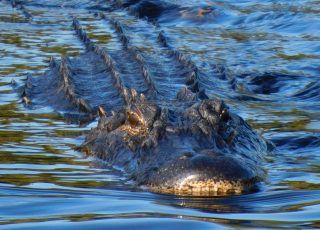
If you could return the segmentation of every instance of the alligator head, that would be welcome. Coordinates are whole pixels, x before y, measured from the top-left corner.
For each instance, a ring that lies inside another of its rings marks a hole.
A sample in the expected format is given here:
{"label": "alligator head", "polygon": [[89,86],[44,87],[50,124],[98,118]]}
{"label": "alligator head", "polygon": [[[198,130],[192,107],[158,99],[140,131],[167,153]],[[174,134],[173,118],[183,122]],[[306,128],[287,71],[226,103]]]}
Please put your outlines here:
{"label": "alligator head", "polygon": [[139,95],[133,90],[130,94],[130,102],[123,108],[107,117],[104,112],[97,127],[91,131],[82,147],[88,153],[103,159],[113,164],[124,168],[129,177],[141,185],[146,185],[153,192],[186,195],[201,195],[236,194],[241,193],[255,189],[258,181],[262,180],[264,173],[260,166],[261,158],[266,150],[266,144],[250,127],[243,119],[229,111],[223,101],[216,99],[208,99],[196,102],[180,103],[171,106],[174,110],[169,109],[170,105],[160,106],[145,99],[143,95]]}

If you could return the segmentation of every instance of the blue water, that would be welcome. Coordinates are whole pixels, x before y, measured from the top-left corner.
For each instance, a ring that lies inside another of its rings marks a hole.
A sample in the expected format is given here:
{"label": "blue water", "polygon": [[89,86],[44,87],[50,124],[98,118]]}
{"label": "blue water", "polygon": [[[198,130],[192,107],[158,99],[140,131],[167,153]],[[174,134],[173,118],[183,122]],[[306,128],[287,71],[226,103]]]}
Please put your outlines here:
{"label": "blue water", "polygon": [[1,0],[0,5],[0,228],[8,229],[161,229],[266,228],[320,228],[320,82],[320,4],[317,0],[273,1],[190,1],[177,0],[169,1],[177,6],[174,11],[168,11],[158,18],[158,26],[129,14],[126,9],[119,9],[107,14],[129,26],[128,32],[138,48],[152,49],[152,33],[163,30],[174,48],[188,55],[199,66],[208,95],[222,97],[232,110],[244,118],[264,137],[276,144],[276,150],[267,156],[263,165],[269,175],[258,192],[236,196],[203,198],[199,197],[194,198],[155,194],[143,190],[127,180],[121,169],[116,169],[104,162],[89,158],[74,150],[84,139],[84,135],[96,122],[84,127],[68,123],[49,107],[30,110],[24,107],[10,81],[22,84],[28,72],[38,77],[46,70],[50,56],[77,56],[86,49],[71,28],[72,16],[77,16],[94,41],[105,46],[116,45],[109,39],[112,33],[94,12],[106,12],[110,1],[23,1],[25,9],[12,8],[9,1]]}

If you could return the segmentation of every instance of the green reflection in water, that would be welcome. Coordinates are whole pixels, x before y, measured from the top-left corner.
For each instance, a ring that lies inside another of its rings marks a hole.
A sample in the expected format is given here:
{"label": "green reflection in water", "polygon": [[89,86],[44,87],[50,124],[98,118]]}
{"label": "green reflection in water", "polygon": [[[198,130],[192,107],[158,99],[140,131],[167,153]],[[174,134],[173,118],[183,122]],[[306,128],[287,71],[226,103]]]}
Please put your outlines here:
{"label": "green reflection in water", "polygon": [[14,14],[10,15],[4,15],[0,16],[0,20],[1,22],[10,23],[27,23],[27,20],[25,18],[19,17],[21,16],[17,14]]}
{"label": "green reflection in water", "polygon": [[[107,187],[111,187],[114,183],[114,182],[99,180],[87,180],[90,179],[84,180],[77,180],[74,178],[68,179],[71,181],[65,181],[66,179],[67,178],[63,175],[59,176],[52,173],[40,173],[36,174],[6,174],[4,175],[0,174],[0,182],[5,183],[17,186],[24,186],[29,185],[33,183],[45,183],[54,184],[58,186],[77,188],[99,188],[107,186]],[[64,171],[60,168],[56,172],[60,174]],[[86,177],[87,174],[84,174],[83,177]],[[81,175],[80,173],[79,176]]]}
{"label": "green reflection in water", "polygon": [[279,57],[285,60],[292,61],[292,60],[296,60],[309,59],[309,58],[312,59],[320,58],[320,56],[318,55],[314,55],[300,54],[292,55],[288,55],[281,53],[277,55]]}
{"label": "green reflection in water", "polygon": [[[257,129],[261,128],[266,130],[275,129],[279,131],[289,132],[290,131],[320,131],[316,128],[312,128],[308,126],[312,121],[314,119],[320,115],[317,113],[307,112],[303,110],[294,109],[289,111],[275,111],[269,110],[267,115],[264,117],[271,116],[270,120],[259,121],[251,119],[246,120],[253,128]],[[262,103],[253,103],[249,106],[254,110],[265,110],[269,106]],[[274,118],[277,117],[278,119]]]}
{"label": "green reflection in water", "polygon": [[[110,34],[103,32],[103,34],[102,34],[100,29],[95,26],[91,24],[87,24],[87,23],[82,25],[87,33],[88,33],[88,37],[93,40],[99,44],[105,44],[109,43],[112,38],[111,34]],[[94,21],[97,19],[93,18],[91,19],[85,19],[86,21],[91,20],[89,21]],[[81,20],[84,20],[82,17]]]}
{"label": "green reflection in water", "polygon": [[41,47],[40,50],[45,53],[61,54],[59,55],[63,56],[76,56],[80,54],[78,49],[76,48],[65,46],[44,46],[46,47]]}
{"label": "green reflection in water", "polygon": [[[224,37],[230,37],[238,41],[239,42],[244,42],[252,40],[259,41],[269,41],[267,40],[273,41],[271,40],[278,39],[284,41],[286,40],[286,37],[276,33],[257,32],[232,31],[227,33],[223,32],[220,36],[223,38]],[[271,47],[274,48],[276,47]]]}
{"label": "green reflection in water", "polygon": [[284,181],[279,184],[279,185],[291,187],[289,188],[293,189],[310,190],[319,190],[320,188],[320,184],[312,183],[304,181]]}
{"label": "green reflection in water", "polygon": [[286,132],[293,131],[300,131],[311,130],[306,128],[306,127],[310,122],[310,120],[304,119],[303,120],[299,120],[287,121],[283,122],[275,120],[268,122],[264,123],[258,122],[260,123],[256,123],[251,120],[248,120],[249,123],[255,128],[262,128],[268,130],[273,129],[277,129],[277,130]]}
{"label": "green reflection in water", "polygon": [[0,130],[0,144],[3,144],[13,142],[19,143],[23,141],[27,135],[26,134],[26,133],[22,131],[18,131],[6,130],[7,131]]}
{"label": "green reflection in water", "polygon": [[42,119],[47,119],[50,121],[63,121],[63,118],[56,113],[51,113],[31,114],[19,112],[20,111],[17,104],[14,102],[4,105],[0,105],[0,124],[7,124],[12,122],[12,120],[15,120],[15,122],[23,123],[36,121],[37,122],[47,122],[45,123],[49,122]]}
{"label": "green reflection in water", "polygon": [[56,137],[78,137],[82,135],[84,131],[76,130],[68,130],[65,129],[61,130],[54,130],[54,134],[52,134]]}
{"label": "green reflection in water", "polygon": [[105,44],[109,43],[112,38],[112,36],[104,34],[97,34],[94,32],[89,32],[88,34],[89,38],[94,40],[98,43],[101,44]]}
{"label": "green reflection in water", "polygon": [[77,158],[65,157],[61,155],[47,155],[44,153],[39,153],[39,155],[31,154],[18,154],[12,153],[8,151],[0,151],[0,164],[29,164],[50,165],[58,164],[75,165],[87,165],[87,162],[77,160]]}
{"label": "green reflection in water", "polygon": [[23,174],[25,175],[19,174],[12,174],[0,175],[0,181],[1,179],[2,183],[6,183],[18,186],[23,186],[28,185],[32,183],[41,182],[50,183],[54,183],[58,180],[57,179],[56,177],[52,175],[47,173],[42,173],[44,174],[35,174],[37,175],[31,174]]}
{"label": "green reflection in water", "polygon": [[21,72],[25,73],[34,71],[46,69],[47,65],[39,64],[35,65],[17,64],[10,64],[12,65],[7,65],[8,67],[3,68],[0,70],[0,74],[3,75],[10,75],[17,74],[20,72]]}
{"label": "green reflection in water", "polygon": [[23,44],[21,37],[17,34],[10,34],[2,33],[0,36],[0,43],[11,44],[13,44],[19,47],[21,47]]}
{"label": "green reflection in water", "polygon": [[[66,187],[89,188],[98,188],[107,186],[111,186],[116,182],[92,179],[88,177],[88,173],[95,173],[95,170],[91,170],[88,166],[88,162],[86,160],[63,156],[64,155],[46,155],[46,153],[32,154],[18,154],[7,151],[0,151],[0,165],[10,165],[21,164],[25,165],[23,168],[24,174],[16,173],[12,174],[11,171],[17,171],[22,170],[21,167],[19,169],[11,168],[10,172],[4,174],[0,174],[0,182],[20,186],[24,186],[33,183],[48,183]],[[57,166],[57,169],[47,169],[35,168],[35,165],[48,166],[50,165],[54,167]],[[33,172],[29,174],[24,172],[27,170]],[[72,173],[70,174],[63,174],[65,173]],[[51,148],[49,148],[50,152]],[[77,171],[77,173],[73,172]]]}
{"label": "green reflection in water", "polygon": [[45,144],[43,145],[41,145],[41,146],[45,152],[50,153],[58,154],[62,154],[63,152],[60,150],[51,145]]}
{"label": "green reflection in water", "polygon": [[[57,185],[62,186],[68,187],[83,188],[94,188],[111,187],[115,187],[115,185],[117,182],[110,181],[96,180],[90,180],[86,179],[88,180],[81,180],[63,181],[57,181]],[[65,178],[62,178],[62,180],[65,180]],[[84,176],[85,178],[85,175]]]}

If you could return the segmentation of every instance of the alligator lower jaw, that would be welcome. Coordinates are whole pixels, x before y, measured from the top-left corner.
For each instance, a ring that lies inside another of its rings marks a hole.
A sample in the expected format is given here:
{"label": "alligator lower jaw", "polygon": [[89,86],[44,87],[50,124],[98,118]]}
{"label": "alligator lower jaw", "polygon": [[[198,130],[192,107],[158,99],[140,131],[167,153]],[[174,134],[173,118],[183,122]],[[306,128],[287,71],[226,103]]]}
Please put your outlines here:
{"label": "alligator lower jaw", "polygon": [[186,177],[186,179],[179,181],[173,185],[149,185],[148,187],[151,192],[184,196],[220,196],[233,195],[237,195],[257,190],[257,182],[260,180],[254,179],[247,181],[243,181],[239,180],[235,181],[223,180],[215,180],[211,179],[205,180],[198,180],[192,176]]}

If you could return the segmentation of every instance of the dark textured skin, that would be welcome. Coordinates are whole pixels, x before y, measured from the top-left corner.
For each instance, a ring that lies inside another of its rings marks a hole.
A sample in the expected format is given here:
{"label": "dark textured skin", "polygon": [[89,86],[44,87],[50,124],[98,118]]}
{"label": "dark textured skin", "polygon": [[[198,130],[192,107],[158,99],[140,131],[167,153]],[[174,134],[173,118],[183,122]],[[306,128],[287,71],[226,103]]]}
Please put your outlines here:
{"label": "dark textured skin", "polygon": [[[216,180],[240,181],[246,186],[243,192],[253,189],[256,182],[261,180],[264,174],[260,165],[263,154],[266,150],[266,145],[247,123],[238,116],[229,112],[224,103],[217,99],[208,99],[197,102],[191,105],[180,105],[173,111],[145,101],[138,96],[132,96],[130,104],[121,110],[108,117],[102,117],[97,128],[93,129],[87,137],[83,147],[88,153],[93,154],[115,165],[123,167],[131,179],[135,180],[139,184],[153,187],[164,186],[169,187],[181,178],[196,174],[201,178],[212,178]],[[129,112],[137,112],[146,123],[133,122],[130,118]],[[127,125],[144,131],[135,135],[121,128]],[[233,193],[232,189],[226,192],[221,189],[221,193]],[[175,193],[184,194],[182,190]]]}
{"label": "dark textured skin", "polygon": [[[93,43],[81,26],[78,20],[74,18],[73,23],[74,30],[87,49],[85,53],[72,59],[64,58],[60,61],[52,59],[48,70],[42,77],[36,78],[28,76],[25,86],[20,89],[24,103],[31,107],[45,106],[49,105],[73,121],[86,122],[100,116],[98,125],[87,134],[85,142],[78,149],[106,161],[115,166],[122,167],[129,178],[138,184],[149,187],[151,191],[187,195],[214,195],[246,192],[256,189],[257,182],[262,181],[265,175],[261,165],[264,156],[268,149],[267,143],[239,116],[231,112],[225,103],[217,98],[208,98],[199,79],[199,70],[192,61],[178,51],[171,48],[163,32],[159,33],[157,44],[168,54],[164,58],[170,59],[171,69],[180,69],[182,73],[177,73],[170,79],[175,85],[184,84],[179,88],[172,88],[169,95],[165,90],[171,85],[160,85],[156,74],[149,68],[148,61],[130,42],[121,24],[116,21],[110,21],[114,28],[123,46],[122,50],[108,54],[105,49]],[[159,4],[152,12],[156,15],[164,11]],[[146,6],[134,1],[142,15]],[[127,65],[123,65],[113,59],[119,57],[127,61]],[[101,19],[108,19],[103,14]],[[167,76],[164,70],[163,79]],[[191,186],[189,178],[193,178]],[[155,6],[149,4],[146,8]]]}

